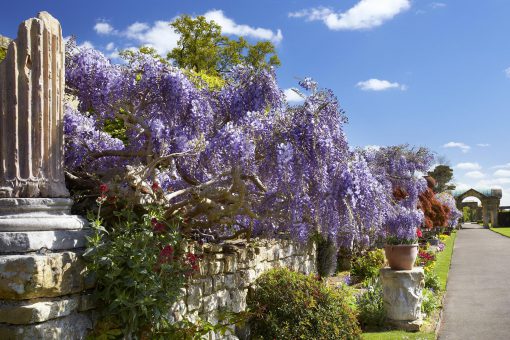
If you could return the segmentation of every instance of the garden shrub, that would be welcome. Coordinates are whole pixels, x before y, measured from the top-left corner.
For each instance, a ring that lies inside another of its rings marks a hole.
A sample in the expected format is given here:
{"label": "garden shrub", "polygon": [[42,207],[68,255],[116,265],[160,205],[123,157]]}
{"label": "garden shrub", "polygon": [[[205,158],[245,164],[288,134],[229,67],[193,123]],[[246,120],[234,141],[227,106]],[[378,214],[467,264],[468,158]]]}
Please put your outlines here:
{"label": "garden shrub", "polygon": [[383,249],[377,249],[375,250],[366,252],[363,256],[358,257],[353,260],[351,266],[351,275],[356,277],[359,281],[363,281],[367,279],[371,279],[379,277],[379,270],[383,267],[385,262],[385,257]]}
{"label": "garden shrub", "polygon": [[285,269],[273,269],[260,276],[256,282],[256,288],[248,295],[248,307],[252,314],[250,321],[251,332],[254,339],[279,339],[283,340],[306,339],[360,339],[361,335],[354,310],[348,305],[347,290],[333,290],[311,276],[305,275]]}
{"label": "garden shrub", "polygon": [[[119,222],[108,226],[108,231],[98,216],[90,223],[96,232],[89,238],[89,246],[84,255],[87,262],[87,269],[94,274],[97,279],[95,295],[101,313],[98,327],[100,335],[111,334],[119,334],[136,339],[145,334],[153,338],[157,333],[168,332],[173,327],[169,324],[167,316],[172,305],[177,299],[186,280],[197,268],[197,256],[185,252],[182,240],[176,226],[169,225],[159,218],[157,211],[149,211],[141,217],[128,208],[115,212]],[[98,199],[99,209],[105,201],[107,196],[103,195]]]}
{"label": "garden shrub", "polygon": [[364,329],[377,328],[383,326],[386,318],[384,306],[382,287],[380,281],[377,277],[376,279],[369,279],[365,281],[364,288],[365,289],[363,293],[357,297],[358,319],[362,328]]}

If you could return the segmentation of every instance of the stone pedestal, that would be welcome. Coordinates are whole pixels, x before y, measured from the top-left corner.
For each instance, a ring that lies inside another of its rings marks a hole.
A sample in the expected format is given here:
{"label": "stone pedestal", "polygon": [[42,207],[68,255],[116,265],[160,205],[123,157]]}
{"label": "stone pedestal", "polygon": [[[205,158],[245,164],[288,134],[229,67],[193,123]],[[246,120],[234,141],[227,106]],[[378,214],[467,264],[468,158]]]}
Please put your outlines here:
{"label": "stone pedestal", "polygon": [[380,273],[383,289],[383,296],[386,313],[389,323],[397,328],[412,331],[418,331],[422,323],[421,307],[422,301],[422,293],[424,286],[424,272],[422,267],[416,267],[411,270],[404,270],[398,271],[387,268],[381,269]]}

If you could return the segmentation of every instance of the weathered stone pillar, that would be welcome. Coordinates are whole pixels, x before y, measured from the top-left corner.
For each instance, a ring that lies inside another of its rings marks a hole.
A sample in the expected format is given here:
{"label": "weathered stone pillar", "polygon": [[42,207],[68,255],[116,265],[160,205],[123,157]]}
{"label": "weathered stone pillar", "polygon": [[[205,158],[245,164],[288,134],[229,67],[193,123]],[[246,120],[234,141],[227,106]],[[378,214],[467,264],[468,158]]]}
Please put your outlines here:
{"label": "weathered stone pillar", "polygon": [[87,310],[91,309],[90,299],[83,291],[93,287],[93,280],[86,277],[81,252],[86,243],[87,223],[83,218],[71,215],[70,210],[72,203],[65,185],[63,162],[63,140],[64,48],[60,23],[45,11],[36,17],[25,21],[19,27],[17,38],[10,42],[6,57],[0,64],[0,339],[82,339],[91,325]]}
{"label": "weathered stone pillar", "polygon": [[422,323],[421,307],[422,301],[422,293],[424,286],[424,270],[420,267],[416,267],[411,270],[392,270],[389,268],[384,268],[380,270],[380,274],[383,288],[383,295],[385,310],[389,323],[397,328],[412,331],[418,331]]}
{"label": "weathered stone pillar", "polygon": [[65,51],[59,22],[46,12],[42,12],[37,17],[25,21],[19,26],[18,37],[9,44],[6,57],[0,64],[0,231],[72,229],[82,228],[84,224],[83,220],[69,215],[72,202],[66,189],[63,162],[63,125],[64,67]]}
{"label": "weathered stone pillar", "polygon": [[486,203],[482,202],[482,213],[483,225],[487,227],[489,224],[488,207],[487,209]]}

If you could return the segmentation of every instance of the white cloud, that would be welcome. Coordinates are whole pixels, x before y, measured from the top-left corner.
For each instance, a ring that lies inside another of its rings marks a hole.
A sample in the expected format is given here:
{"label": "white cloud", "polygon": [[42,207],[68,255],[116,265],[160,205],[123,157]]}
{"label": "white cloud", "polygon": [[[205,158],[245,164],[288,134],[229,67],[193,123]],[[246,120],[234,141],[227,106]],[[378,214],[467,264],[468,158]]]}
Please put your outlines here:
{"label": "white cloud", "polygon": [[484,176],[486,175],[479,171],[470,171],[465,174],[465,177],[475,179],[480,179],[486,177]]}
{"label": "white cloud", "polygon": [[81,49],[87,48],[92,49],[94,48],[94,45],[89,41],[84,41],[84,42],[76,46]]}
{"label": "white cloud", "polygon": [[111,42],[107,44],[105,48],[107,51],[111,51],[115,49],[115,44],[112,42]]}
{"label": "white cloud", "polygon": [[488,147],[491,145],[487,143],[479,143],[475,145],[478,145],[476,146],[483,147]]}
{"label": "white cloud", "polygon": [[298,18],[304,18],[308,21],[323,21],[329,29],[336,30],[353,30],[368,29],[376,27],[391,19],[400,13],[409,9],[411,6],[410,0],[361,0],[351,8],[344,12],[339,13],[329,8],[321,7],[317,7],[289,13],[289,17]]}
{"label": "white cloud", "polygon": [[476,183],[476,187],[483,187],[498,188],[502,188],[502,185],[510,184],[510,178],[497,178],[495,179],[485,179],[481,180]]}
{"label": "white cloud", "polygon": [[482,167],[477,163],[463,162],[465,163],[458,163],[455,167],[455,168],[463,170],[480,170]]}
{"label": "white cloud", "polygon": [[143,32],[149,30],[150,26],[148,24],[139,22],[135,22],[129,26],[128,27],[124,32],[124,33],[127,37],[132,38],[138,39],[140,38],[140,34],[143,34]]}
{"label": "white cloud", "polygon": [[465,144],[466,143],[456,142],[450,142],[443,145],[443,148],[459,148],[463,153],[467,153],[470,149],[471,147]]}
{"label": "white cloud", "polygon": [[504,70],[504,71],[506,75],[506,76],[510,78],[510,67],[509,67]]}
{"label": "white cloud", "polygon": [[386,80],[381,80],[373,78],[365,81],[361,81],[356,84],[356,87],[358,87],[362,90],[367,91],[382,91],[390,89],[399,89],[403,91],[407,90],[407,86],[405,85],[400,84],[396,82],[390,82]]}
{"label": "white cloud", "polygon": [[151,26],[145,23],[136,22],[128,27],[122,34],[130,38],[135,40],[139,43],[146,46],[153,47],[160,55],[165,55],[178,45],[177,43],[180,37],[169,24],[167,21],[157,21]]}
{"label": "white cloud", "polygon": [[447,6],[446,3],[438,2],[432,2],[429,6],[433,9],[437,9],[444,8]]}
{"label": "white cloud", "polygon": [[284,94],[286,98],[286,100],[290,103],[298,103],[303,101],[304,100],[293,88],[289,88],[284,90]]}
{"label": "white cloud", "polygon": [[95,24],[94,29],[98,34],[106,35],[114,33],[114,29],[109,23],[105,22],[99,22]]}
{"label": "white cloud", "polygon": [[510,169],[510,163],[508,163],[501,165],[497,165],[492,168],[499,169]]}
{"label": "white cloud", "polygon": [[510,170],[500,169],[496,171],[495,171],[493,175],[497,177],[510,177]]}
{"label": "white cloud", "polygon": [[214,20],[217,24],[221,26],[222,33],[227,34],[239,36],[255,38],[255,39],[268,40],[276,44],[280,43],[283,39],[283,35],[280,29],[275,32],[267,28],[253,27],[246,25],[238,24],[232,19],[225,16],[222,10],[212,10],[205,13],[204,16],[208,20]]}

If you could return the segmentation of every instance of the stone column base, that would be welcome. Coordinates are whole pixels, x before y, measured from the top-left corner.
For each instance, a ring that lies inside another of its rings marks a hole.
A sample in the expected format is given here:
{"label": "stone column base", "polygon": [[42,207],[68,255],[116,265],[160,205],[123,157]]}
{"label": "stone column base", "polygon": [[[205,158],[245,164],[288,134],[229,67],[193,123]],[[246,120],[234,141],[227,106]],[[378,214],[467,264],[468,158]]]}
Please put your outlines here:
{"label": "stone column base", "polygon": [[82,229],[88,225],[87,221],[83,218],[75,215],[71,215],[72,200],[64,198],[2,198],[0,201],[0,232],[38,231],[45,230],[78,229]]}
{"label": "stone column base", "polygon": [[383,296],[384,304],[388,320],[390,324],[399,329],[411,331],[418,331],[422,323],[421,307],[422,299],[422,291],[424,287],[424,272],[422,267],[416,267],[411,270],[392,270],[389,268],[384,268],[380,270],[380,274],[383,288]]}

